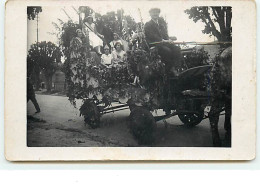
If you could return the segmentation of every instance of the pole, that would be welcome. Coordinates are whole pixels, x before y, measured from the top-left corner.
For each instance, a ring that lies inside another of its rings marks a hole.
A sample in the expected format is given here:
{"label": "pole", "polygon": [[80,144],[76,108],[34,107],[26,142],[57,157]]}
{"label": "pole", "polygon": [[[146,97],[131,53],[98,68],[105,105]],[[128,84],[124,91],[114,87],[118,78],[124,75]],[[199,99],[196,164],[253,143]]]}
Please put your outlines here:
{"label": "pole", "polygon": [[38,17],[38,13],[36,14],[37,20],[37,46],[39,41],[38,32],[38,21],[39,21]]}
{"label": "pole", "polygon": [[77,14],[81,14],[80,13],[74,6],[71,7],[74,9]]}
{"label": "pole", "polygon": [[80,11],[79,11],[73,6],[72,5],[73,10],[78,14],[79,18],[79,25],[82,26],[82,22],[83,22],[81,18]]}
{"label": "pole", "polygon": [[[36,18],[37,24],[37,44],[36,42],[37,48],[38,53],[39,51],[39,46],[38,48],[39,42],[39,33],[38,35],[39,30],[38,21],[39,23],[38,12],[36,15],[37,20]],[[39,66],[37,66],[38,69],[35,70],[37,70],[38,72],[38,70],[39,68],[39,73],[37,72],[36,73],[36,85],[35,83],[36,87],[36,90],[40,90],[39,89],[40,78],[39,75],[40,71]],[[37,61],[38,63],[39,61],[39,55]]]}
{"label": "pole", "polygon": [[[185,44],[193,45],[212,45],[227,44],[232,44],[232,42],[172,42],[175,44],[187,45]],[[165,43],[162,41],[158,41],[160,42],[153,42],[149,44],[156,44]]]}
{"label": "pole", "polygon": [[[138,10],[141,22],[141,29],[144,35],[144,33],[145,33],[143,25],[145,25],[143,23],[143,19],[141,13],[141,11],[138,7]],[[144,41],[146,45],[150,52],[151,52],[150,49],[149,45],[146,40],[145,38]]]}
{"label": "pole", "polygon": [[69,15],[65,10],[65,9],[62,8],[63,11],[70,20],[73,21],[71,17]]}

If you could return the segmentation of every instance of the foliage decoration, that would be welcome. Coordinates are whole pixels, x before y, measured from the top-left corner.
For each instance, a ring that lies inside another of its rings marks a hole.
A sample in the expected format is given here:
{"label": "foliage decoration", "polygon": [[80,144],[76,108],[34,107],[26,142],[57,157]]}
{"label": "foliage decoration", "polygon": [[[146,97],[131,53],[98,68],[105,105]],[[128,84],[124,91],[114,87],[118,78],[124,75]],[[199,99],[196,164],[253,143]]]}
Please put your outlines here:
{"label": "foliage decoration", "polygon": [[[218,51],[220,52],[214,57],[213,62],[213,69],[211,70],[210,77],[211,82],[210,85],[209,90],[213,97],[221,98],[224,94],[228,94],[227,93],[223,91],[226,89],[231,89],[232,77],[231,68],[232,68],[231,64],[232,58],[232,49],[228,50],[225,49],[227,48],[222,48]],[[223,50],[224,52],[226,50],[226,51],[224,54]]]}
{"label": "foliage decoration", "polygon": [[183,66],[181,66],[185,69],[189,69],[190,68],[204,65],[209,64],[209,56],[207,51],[205,51],[203,47],[199,48],[195,48],[197,47],[193,48],[192,47],[192,51],[185,54],[184,55],[183,62]]}

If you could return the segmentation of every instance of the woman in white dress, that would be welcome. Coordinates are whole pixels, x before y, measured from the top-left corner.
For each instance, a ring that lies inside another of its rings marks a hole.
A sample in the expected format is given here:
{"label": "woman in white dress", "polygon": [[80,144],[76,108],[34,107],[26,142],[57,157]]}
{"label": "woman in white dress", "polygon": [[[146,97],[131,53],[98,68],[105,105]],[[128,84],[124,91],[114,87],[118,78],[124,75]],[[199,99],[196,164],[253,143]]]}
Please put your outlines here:
{"label": "woman in white dress", "polygon": [[96,27],[93,21],[93,17],[91,16],[89,16],[85,18],[83,22],[83,31],[86,36],[88,35],[89,37],[89,41],[91,46],[95,49],[97,53],[101,55],[102,54],[100,50],[101,46],[103,46],[103,40],[104,36],[100,34],[96,31]]}

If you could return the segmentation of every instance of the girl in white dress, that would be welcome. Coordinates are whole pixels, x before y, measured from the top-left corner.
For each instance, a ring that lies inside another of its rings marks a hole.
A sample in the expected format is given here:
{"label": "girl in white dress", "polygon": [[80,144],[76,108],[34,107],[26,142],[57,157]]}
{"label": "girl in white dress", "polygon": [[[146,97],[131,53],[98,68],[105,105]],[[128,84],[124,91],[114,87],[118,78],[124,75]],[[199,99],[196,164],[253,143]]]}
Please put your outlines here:
{"label": "girl in white dress", "polygon": [[112,54],[110,54],[109,49],[110,48],[106,45],[104,48],[104,54],[102,54],[101,59],[101,64],[107,67],[110,67],[112,63]]}

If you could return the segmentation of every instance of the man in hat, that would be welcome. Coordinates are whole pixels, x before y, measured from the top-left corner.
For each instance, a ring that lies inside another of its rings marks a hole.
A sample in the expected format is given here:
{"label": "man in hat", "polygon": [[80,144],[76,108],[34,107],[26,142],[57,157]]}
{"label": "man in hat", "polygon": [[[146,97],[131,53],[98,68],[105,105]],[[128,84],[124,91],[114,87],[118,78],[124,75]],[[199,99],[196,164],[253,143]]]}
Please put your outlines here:
{"label": "man in hat", "polygon": [[158,54],[161,56],[162,60],[165,64],[166,71],[175,75],[177,75],[177,70],[180,66],[181,58],[180,48],[174,45],[172,41],[170,40],[168,35],[167,24],[163,19],[159,17],[160,13],[160,9],[158,8],[152,8],[149,12],[151,17],[150,21],[146,23],[144,27],[145,37],[150,47],[154,46],[158,48]]}

